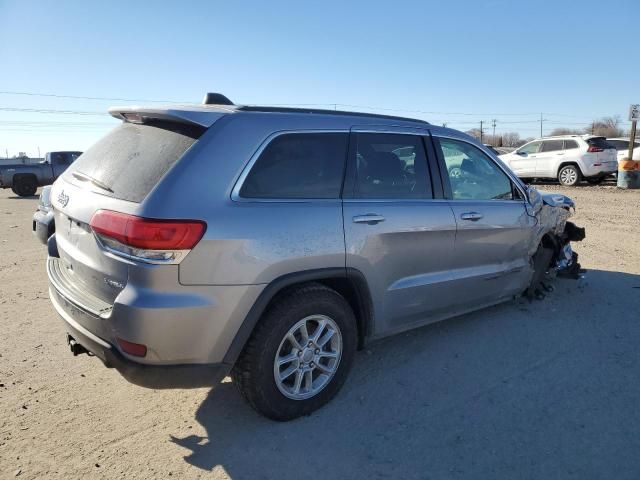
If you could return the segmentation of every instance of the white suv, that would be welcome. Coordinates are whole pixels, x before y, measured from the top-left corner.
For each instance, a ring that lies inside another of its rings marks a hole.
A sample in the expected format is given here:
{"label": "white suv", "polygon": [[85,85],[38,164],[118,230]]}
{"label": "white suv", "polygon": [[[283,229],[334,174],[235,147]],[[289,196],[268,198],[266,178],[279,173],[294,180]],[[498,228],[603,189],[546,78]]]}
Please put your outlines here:
{"label": "white suv", "polygon": [[[629,138],[607,138],[607,142],[614,146],[617,151],[617,156],[618,160],[622,160],[623,158],[628,157]],[[636,139],[634,143],[634,147],[632,155],[632,160],[640,160],[640,139]]]}
{"label": "white suv", "polygon": [[566,135],[538,139],[524,145],[513,152],[499,157],[521,178],[557,178],[561,184],[569,186],[576,185],[583,178],[593,184],[599,183],[607,176],[617,171],[616,148],[603,137],[587,135]]}

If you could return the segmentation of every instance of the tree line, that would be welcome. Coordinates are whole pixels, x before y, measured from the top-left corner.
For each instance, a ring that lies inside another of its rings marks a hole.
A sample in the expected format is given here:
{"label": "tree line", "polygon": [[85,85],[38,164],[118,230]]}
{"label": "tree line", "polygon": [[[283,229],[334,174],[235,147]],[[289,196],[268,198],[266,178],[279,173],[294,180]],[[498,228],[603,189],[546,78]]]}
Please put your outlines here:
{"label": "tree line", "polygon": [[[548,136],[565,135],[570,135],[574,134],[579,135],[588,134],[607,137],[607,138],[622,137],[628,136],[628,132],[623,129],[621,125],[621,118],[618,116],[610,116],[595,120],[583,128],[571,128],[561,127],[553,129]],[[518,132],[509,132],[493,135],[485,133],[481,136],[480,128],[475,128],[465,132],[479,140],[482,138],[482,142],[497,147],[518,147],[536,138],[534,137],[521,138]]]}

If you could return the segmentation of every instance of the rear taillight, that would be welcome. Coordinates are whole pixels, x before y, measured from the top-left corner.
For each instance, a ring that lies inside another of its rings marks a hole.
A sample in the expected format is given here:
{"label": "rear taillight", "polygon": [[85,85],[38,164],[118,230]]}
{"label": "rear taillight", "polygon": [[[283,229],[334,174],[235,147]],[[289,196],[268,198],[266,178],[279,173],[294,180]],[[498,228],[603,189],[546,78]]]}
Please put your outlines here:
{"label": "rear taillight", "polygon": [[99,210],[93,216],[90,222],[90,226],[100,241],[106,248],[114,253],[150,262],[169,263],[176,263],[199,242],[205,231],[206,225],[203,221],[185,220],[167,220],[149,219],[107,210]]}
{"label": "rear taillight", "polygon": [[602,152],[605,150],[602,148],[593,146],[589,146],[587,152],[592,153]]}

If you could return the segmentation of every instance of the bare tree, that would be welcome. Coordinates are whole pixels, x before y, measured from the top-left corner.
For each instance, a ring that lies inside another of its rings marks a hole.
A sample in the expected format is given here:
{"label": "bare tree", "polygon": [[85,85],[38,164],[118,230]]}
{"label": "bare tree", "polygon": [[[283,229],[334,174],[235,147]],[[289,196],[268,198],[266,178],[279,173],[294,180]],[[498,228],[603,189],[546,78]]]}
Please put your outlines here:
{"label": "bare tree", "polygon": [[561,127],[559,128],[555,128],[550,134],[551,136],[568,135],[580,135],[584,133],[583,130],[567,128],[565,127]]}
{"label": "bare tree", "polygon": [[516,147],[524,143],[520,138],[520,135],[516,132],[506,132],[501,135],[501,139],[502,145],[500,146],[512,147]]}
{"label": "bare tree", "polygon": [[[464,132],[467,134],[479,140],[481,138],[480,129],[478,128],[474,128]],[[483,134],[483,140],[485,136]]]}
{"label": "bare tree", "polygon": [[620,126],[621,120],[620,116],[612,116],[608,117],[604,117],[598,120],[594,120],[591,125],[585,128],[585,133],[607,137],[618,137],[623,136],[625,132]]}

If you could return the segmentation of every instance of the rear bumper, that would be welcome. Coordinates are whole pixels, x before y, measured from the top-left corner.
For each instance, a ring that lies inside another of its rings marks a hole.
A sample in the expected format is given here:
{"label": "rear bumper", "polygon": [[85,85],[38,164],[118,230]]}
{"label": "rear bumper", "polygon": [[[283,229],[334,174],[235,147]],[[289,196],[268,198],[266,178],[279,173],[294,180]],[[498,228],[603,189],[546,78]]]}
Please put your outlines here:
{"label": "rear bumper", "polygon": [[131,360],[122,355],[113,345],[84,328],[74,317],[80,315],[89,315],[70,303],[52,286],[49,291],[51,300],[56,310],[63,320],[68,334],[78,343],[101,360],[107,368],[114,368],[126,379],[132,383],[143,387],[156,389],[175,388],[193,388],[211,386],[220,383],[232,367],[223,363],[198,364],[157,365],[142,364]]}
{"label": "rear bumper", "polygon": [[610,162],[605,162],[593,164],[587,164],[581,167],[582,168],[582,172],[585,177],[596,177],[609,175],[617,172],[618,166],[617,161],[608,161]]}

